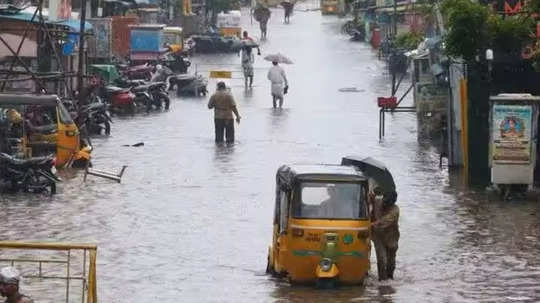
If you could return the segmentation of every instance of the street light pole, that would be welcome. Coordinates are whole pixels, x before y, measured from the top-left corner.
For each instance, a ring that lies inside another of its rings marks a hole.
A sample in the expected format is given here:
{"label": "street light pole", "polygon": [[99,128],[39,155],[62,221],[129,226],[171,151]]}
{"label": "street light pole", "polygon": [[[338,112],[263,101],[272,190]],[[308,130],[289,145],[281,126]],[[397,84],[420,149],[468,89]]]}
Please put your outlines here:
{"label": "street light pole", "polygon": [[394,39],[397,34],[397,0],[393,0],[393,33]]}
{"label": "street light pole", "polygon": [[86,11],[87,0],[81,0],[80,22],[79,43],[79,49],[78,72],[78,81],[77,85],[79,93],[79,105],[84,100],[81,100],[82,96],[81,91],[82,93],[83,84],[84,58],[84,50],[85,46],[84,45],[85,39],[84,35],[85,31]]}

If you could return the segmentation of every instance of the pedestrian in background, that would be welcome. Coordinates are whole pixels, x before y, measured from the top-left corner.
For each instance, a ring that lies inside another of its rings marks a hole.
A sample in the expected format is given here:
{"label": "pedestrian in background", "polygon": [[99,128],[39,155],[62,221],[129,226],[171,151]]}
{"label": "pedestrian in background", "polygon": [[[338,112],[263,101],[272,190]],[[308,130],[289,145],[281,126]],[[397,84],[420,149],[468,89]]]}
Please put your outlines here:
{"label": "pedestrian in background", "polygon": [[242,67],[244,76],[245,84],[245,88],[248,88],[248,79],[249,81],[249,88],[251,88],[253,83],[254,73],[253,65],[254,63],[255,58],[251,47],[244,47],[242,51],[241,62],[242,60]]}
{"label": "pedestrian in background", "polygon": [[290,23],[290,16],[292,15],[294,7],[294,2],[292,2],[289,0],[285,0],[280,4],[283,6],[284,10],[284,23],[286,24]]}
{"label": "pedestrian in background", "polygon": [[225,136],[227,144],[234,143],[235,138],[234,121],[233,112],[236,117],[236,122],[239,123],[241,118],[238,112],[235,100],[231,93],[228,91],[224,82],[220,81],[217,85],[217,90],[211,97],[208,104],[208,109],[214,109],[215,139],[216,144],[224,143],[223,142]]}
{"label": "pedestrian in background", "polygon": [[279,66],[277,61],[272,61],[273,66],[270,69],[267,76],[268,80],[270,80],[271,84],[271,93],[273,101],[273,108],[276,108],[278,99],[279,101],[279,108],[281,109],[283,104],[284,98],[284,94],[286,94],[288,89],[288,81],[284,70]]}
{"label": "pedestrian in background", "polygon": [[267,27],[268,19],[269,21],[271,15],[271,11],[265,6],[259,3],[258,3],[256,8],[254,10],[254,16],[256,21],[259,22],[261,33],[261,40],[265,40],[266,39],[267,31]]}
{"label": "pedestrian in background", "polygon": [[266,40],[267,34],[267,29],[268,19],[263,19],[265,20],[261,20],[259,24],[260,25],[261,35],[261,40]]}

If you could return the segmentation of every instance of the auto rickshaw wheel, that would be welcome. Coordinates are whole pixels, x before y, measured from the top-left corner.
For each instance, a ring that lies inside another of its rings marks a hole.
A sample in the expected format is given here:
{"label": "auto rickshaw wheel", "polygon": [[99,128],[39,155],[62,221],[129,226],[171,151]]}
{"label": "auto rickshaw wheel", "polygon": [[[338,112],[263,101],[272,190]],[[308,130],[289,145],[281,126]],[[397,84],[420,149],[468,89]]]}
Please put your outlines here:
{"label": "auto rickshaw wheel", "polygon": [[277,277],[278,275],[275,270],[271,264],[270,259],[270,255],[268,255],[267,260],[267,262],[266,273],[269,274],[274,277]]}

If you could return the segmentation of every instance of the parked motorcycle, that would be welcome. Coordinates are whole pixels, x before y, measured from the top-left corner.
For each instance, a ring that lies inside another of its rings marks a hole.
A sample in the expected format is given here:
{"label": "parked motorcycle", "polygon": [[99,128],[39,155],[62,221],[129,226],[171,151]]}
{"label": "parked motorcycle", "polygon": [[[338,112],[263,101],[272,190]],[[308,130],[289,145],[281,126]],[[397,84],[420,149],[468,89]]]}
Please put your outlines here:
{"label": "parked motorcycle", "polygon": [[167,111],[170,106],[170,100],[166,88],[167,86],[165,82],[149,82],[151,83],[135,86],[130,89],[136,95],[135,102],[145,107],[147,112],[151,110],[153,105],[157,108],[161,108],[164,106]]}
{"label": "parked motorcycle", "polygon": [[103,131],[108,137],[111,131],[111,123],[113,122],[107,109],[107,105],[97,95],[89,104],[82,107],[80,111],[80,114],[83,119],[82,123],[80,127],[86,127],[91,134],[96,134],[100,135]]}
{"label": "parked motorcycle", "polygon": [[147,64],[131,66],[119,64],[117,66],[121,73],[129,79],[134,80],[143,80],[150,81],[150,80],[152,76],[152,71],[154,70],[154,66]]}
{"label": "parked motorcycle", "polygon": [[104,101],[109,104],[109,108],[112,113],[120,113],[135,114],[137,110],[137,106],[135,101],[136,95],[133,94],[129,88],[122,88],[114,86],[105,86],[100,89],[100,93],[97,95]]}
{"label": "parked motorcycle", "polygon": [[4,190],[15,192],[19,191],[39,193],[49,191],[51,195],[56,193],[56,182],[61,181],[56,177],[55,160],[54,156],[40,157],[35,157],[28,159],[19,159],[4,153],[0,153],[0,187]]}
{"label": "parked motorcycle", "polygon": [[182,74],[169,78],[170,86],[169,86],[171,90],[177,89],[176,90],[178,96],[186,95],[201,96],[201,95],[206,96],[208,92],[207,88],[208,80],[201,75],[193,74]]}
{"label": "parked motorcycle", "polygon": [[162,65],[163,66],[168,68],[173,72],[182,74],[187,73],[188,70],[191,65],[191,63],[189,59],[182,55],[176,54],[168,54],[158,63]]}
{"label": "parked motorcycle", "polygon": [[103,133],[110,136],[112,119],[106,105],[99,96],[93,95],[87,105],[82,106],[79,111],[70,99],[62,99],[65,108],[69,111],[72,118],[76,123],[78,128],[81,129],[85,128],[89,134],[95,134],[99,135]]}

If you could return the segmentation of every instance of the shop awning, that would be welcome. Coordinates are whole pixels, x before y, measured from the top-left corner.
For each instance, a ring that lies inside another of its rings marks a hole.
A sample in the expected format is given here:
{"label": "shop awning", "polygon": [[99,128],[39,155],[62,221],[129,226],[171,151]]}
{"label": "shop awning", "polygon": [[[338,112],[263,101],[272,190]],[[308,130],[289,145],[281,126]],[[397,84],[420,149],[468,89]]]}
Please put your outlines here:
{"label": "shop awning", "polygon": [[[78,20],[72,19],[56,21],[48,21],[47,18],[49,17],[45,16],[42,17],[46,19],[46,24],[55,25],[60,25],[69,26],[70,30],[74,32],[79,33],[80,29],[80,21]],[[16,20],[24,22],[31,22],[33,14],[26,12],[19,12],[15,14],[0,14],[0,20]],[[85,32],[92,31],[92,24],[86,21],[85,26]],[[39,23],[39,16],[36,15],[32,23]]]}

